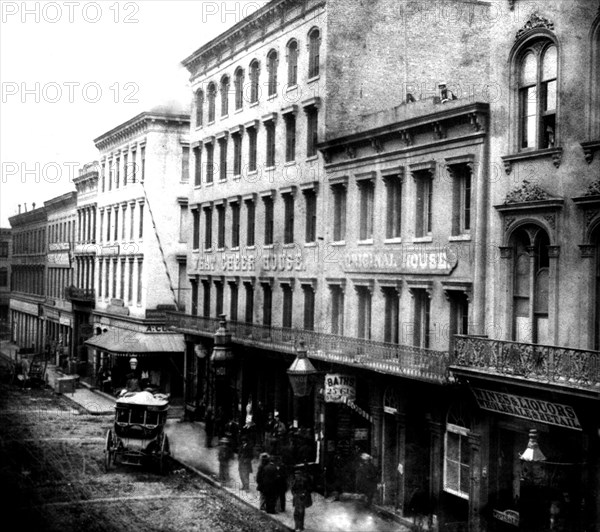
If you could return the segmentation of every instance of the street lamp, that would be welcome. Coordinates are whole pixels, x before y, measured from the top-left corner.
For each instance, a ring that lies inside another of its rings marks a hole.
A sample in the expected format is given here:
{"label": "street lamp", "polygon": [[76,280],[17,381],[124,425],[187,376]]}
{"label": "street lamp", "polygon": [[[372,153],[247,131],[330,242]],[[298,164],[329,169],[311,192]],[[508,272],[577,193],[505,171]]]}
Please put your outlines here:
{"label": "street lamp", "polygon": [[297,350],[297,356],[287,371],[287,372],[293,392],[296,397],[305,397],[309,395],[311,390],[313,376],[317,374],[317,371],[307,356],[307,350],[305,346],[304,341],[300,341]]}
{"label": "street lamp", "polygon": [[235,357],[231,348],[231,335],[226,326],[226,315],[222,314],[219,317],[219,326],[214,335],[214,345],[211,357],[211,361],[216,370],[217,375],[225,375],[227,369]]}

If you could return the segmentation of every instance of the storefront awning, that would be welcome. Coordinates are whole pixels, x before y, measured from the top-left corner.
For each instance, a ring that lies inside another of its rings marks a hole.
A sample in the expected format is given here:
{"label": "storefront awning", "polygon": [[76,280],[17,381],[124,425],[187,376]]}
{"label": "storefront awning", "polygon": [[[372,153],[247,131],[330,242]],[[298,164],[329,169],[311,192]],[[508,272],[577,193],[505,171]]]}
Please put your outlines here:
{"label": "storefront awning", "polygon": [[100,335],[92,337],[84,343],[119,356],[128,356],[132,354],[140,355],[158,353],[179,353],[184,351],[185,347],[183,335],[179,334],[169,334],[136,332],[120,329],[112,329]]}

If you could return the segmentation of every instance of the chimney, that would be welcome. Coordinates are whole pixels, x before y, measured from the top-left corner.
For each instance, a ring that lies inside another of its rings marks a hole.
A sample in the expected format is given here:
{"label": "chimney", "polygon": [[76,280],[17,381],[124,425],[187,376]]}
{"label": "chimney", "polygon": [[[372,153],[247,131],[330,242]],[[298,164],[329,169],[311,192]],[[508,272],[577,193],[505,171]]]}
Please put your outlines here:
{"label": "chimney", "polygon": [[35,210],[36,203],[34,202],[32,202],[32,210]]}
{"label": "chimney", "polygon": [[18,214],[21,214],[21,204],[18,204]]}
{"label": "chimney", "polygon": [[24,203],[24,212],[27,212],[27,205],[28,204]]}

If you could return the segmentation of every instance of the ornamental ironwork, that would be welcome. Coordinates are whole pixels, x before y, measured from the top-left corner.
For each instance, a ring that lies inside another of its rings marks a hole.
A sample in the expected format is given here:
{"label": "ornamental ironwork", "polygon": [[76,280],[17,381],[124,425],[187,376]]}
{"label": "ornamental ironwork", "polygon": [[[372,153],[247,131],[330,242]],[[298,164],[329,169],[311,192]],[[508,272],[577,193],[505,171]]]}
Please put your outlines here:
{"label": "ornamental ironwork", "polygon": [[470,336],[456,335],[452,365],[481,370],[488,374],[506,375],[551,384],[598,390],[600,386],[600,352],[564,347],[506,341]]}

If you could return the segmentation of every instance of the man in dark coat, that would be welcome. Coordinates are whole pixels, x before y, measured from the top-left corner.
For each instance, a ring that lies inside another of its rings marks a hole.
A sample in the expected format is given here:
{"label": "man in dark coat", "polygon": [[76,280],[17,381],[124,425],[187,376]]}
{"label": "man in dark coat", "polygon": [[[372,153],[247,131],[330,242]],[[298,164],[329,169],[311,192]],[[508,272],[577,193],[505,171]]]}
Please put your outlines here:
{"label": "man in dark coat", "polygon": [[270,461],[270,456],[266,453],[262,453],[259,458],[259,463],[256,477],[257,487],[260,496],[259,509],[265,511],[266,509],[266,501],[265,494],[263,490],[262,482],[263,478],[263,471],[265,467]]}
{"label": "man in dark coat", "polygon": [[294,479],[291,490],[293,498],[294,514],[295,532],[300,532],[304,530],[305,509],[313,504],[311,494],[312,489],[310,481],[305,472],[300,468],[296,468]]}
{"label": "man in dark coat", "polygon": [[228,438],[224,437],[220,439],[219,444],[218,458],[219,462],[219,480],[224,483],[229,482],[229,466],[230,462],[233,457],[233,453],[231,449],[231,443]]}
{"label": "man in dark coat", "polygon": [[206,439],[205,444],[207,448],[212,448],[212,442],[214,435],[214,416],[212,407],[208,406],[206,410],[205,417],[205,427]]}
{"label": "man in dark coat", "polygon": [[278,487],[276,500],[279,504],[280,510],[285,513],[286,509],[286,493],[288,488],[287,479],[287,469],[280,455],[274,456],[274,464],[277,469],[278,473]]}
{"label": "man in dark coat", "polygon": [[358,491],[364,495],[366,500],[366,508],[370,507],[377,489],[378,479],[378,475],[377,470],[373,463],[371,456],[366,453],[362,453],[360,457],[360,462],[356,474],[356,482]]}
{"label": "man in dark coat", "polygon": [[243,491],[249,491],[249,478],[252,471],[253,446],[249,441],[247,437],[243,436],[241,442],[238,455],[238,469]]}
{"label": "man in dark coat", "polygon": [[279,486],[279,476],[278,471],[272,460],[270,460],[264,467],[260,468],[257,474],[257,483],[259,491],[263,493],[265,501],[265,508],[267,513],[272,514],[276,514],[276,502]]}

